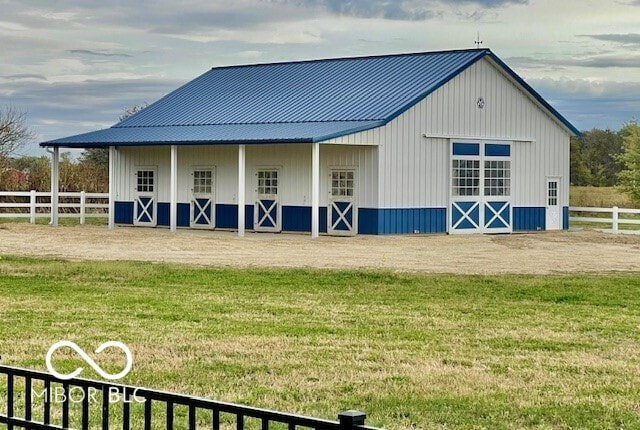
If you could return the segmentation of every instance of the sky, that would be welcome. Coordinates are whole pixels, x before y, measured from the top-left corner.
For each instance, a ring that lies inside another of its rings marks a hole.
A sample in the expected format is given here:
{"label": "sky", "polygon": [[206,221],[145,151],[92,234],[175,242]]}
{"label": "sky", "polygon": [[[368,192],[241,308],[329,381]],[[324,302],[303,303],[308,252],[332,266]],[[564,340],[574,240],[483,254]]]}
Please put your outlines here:
{"label": "sky", "polygon": [[483,48],[490,48],[579,129],[606,128],[617,130],[630,119],[640,119],[640,0],[183,0],[133,1],[111,0],[0,0],[0,106],[11,106],[27,112],[28,122],[36,134],[36,141],[21,150],[22,154],[35,155],[45,154],[36,143],[112,126],[126,107],[154,102],[169,92],[215,66],[310,59],[473,48],[478,31]]}

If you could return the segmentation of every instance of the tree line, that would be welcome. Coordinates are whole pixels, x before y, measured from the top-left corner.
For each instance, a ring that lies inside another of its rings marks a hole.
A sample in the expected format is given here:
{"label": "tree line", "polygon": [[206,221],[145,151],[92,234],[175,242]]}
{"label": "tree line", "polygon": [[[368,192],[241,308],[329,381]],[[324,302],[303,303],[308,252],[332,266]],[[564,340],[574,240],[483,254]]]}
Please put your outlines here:
{"label": "tree line", "polygon": [[572,185],[581,186],[608,187],[617,187],[629,194],[634,201],[640,202],[640,126],[637,121],[633,120],[625,124],[619,131],[596,129],[583,132],[581,137],[571,137],[570,148],[570,180]]}
{"label": "tree line", "polygon": [[[50,191],[50,156],[24,156],[20,157],[0,157],[0,191],[28,191],[32,190],[43,191]],[[108,169],[89,160],[82,156],[77,160],[73,160],[68,153],[62,153],[60,157],[59,172],[59,190],[65,192],[83,191],[103,193],[108,191]]]}
{"label": "tree line", "polygon": [[[15,153],[34,139],[36,134],[27,126],[26,113],[11,107],[0,107],[0,191],[50,191],[50,156],[16,156]],[[109,157],[107,149],[95,148],[85,150],[79,158],[74,160],[69,153],[61,153],[59,168],[59,191],[69,192],[80,191],[104,193],[108,191],[108,169]],[[121,121],[145,108],[146,104],[136,105],[124,109],[118,120]]]}
{"label": "tree line", "polygon": [[[607,187],[616,186],[631,196],[632,200],[640,203],[640,125],[633,119],[617,131],[596,129],[583,132],[582,136],[570,138],[570,180],[572,185],[581,186]],[[0,107],[0,191],[27,191],[33,189],[47,192],[50,188],[50,162],[47,156],[36,157],[30,156],[16,157],[15,152],[34,139],[34,134],[26,124],[26,114],[11,107]],[[60,171],[60,190],[67,191],[107,192],[108,188],[108,151],[104,149],[88,149],[75,161],[66,153],[61,154]],[[120,116],[121,121],[145,108],[146,104],[126,108]]]}

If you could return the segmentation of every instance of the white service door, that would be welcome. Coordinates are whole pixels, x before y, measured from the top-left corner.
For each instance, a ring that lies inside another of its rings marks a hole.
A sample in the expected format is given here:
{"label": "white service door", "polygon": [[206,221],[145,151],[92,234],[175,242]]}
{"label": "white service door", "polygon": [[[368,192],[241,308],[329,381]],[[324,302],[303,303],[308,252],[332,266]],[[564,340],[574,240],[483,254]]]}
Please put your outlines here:
{"label": "white service door", "polygon": [[257,196],[254,208],[254,230],[264,232],[281,232],[281,205],[279,200],[280,180],[280,173],[279,169],[262,169],[257,171],[257,188],[256,192]]}
{"label": "white service door", "polygon": [[560,178],[547,178],[547,188],[546,186],[547,194],[546,219],[546,230],[562,230],[562,212],[559,198]]}
{"label": "white service door", "polygon": [[134,225],[143,226],[149,226],[154,227],[157,223],[157,168],[153,167],[140,167],[136,169],[135,178],[134,201]]}
{"label": "white service door", "polygon": [[333,169],[330,174],[329,193],[327,220],[328,224],[327,229],[328,234],[342,236],[352,236],[357,234],[356,182],[355,174],[355,170]]}
{"label": "white service door", "polygon": [[190,227],[195,228],[211,229],[215,228],[215,170],[211,167],[202,168],[197,167],[192,170],[192,195],[190,211]]}

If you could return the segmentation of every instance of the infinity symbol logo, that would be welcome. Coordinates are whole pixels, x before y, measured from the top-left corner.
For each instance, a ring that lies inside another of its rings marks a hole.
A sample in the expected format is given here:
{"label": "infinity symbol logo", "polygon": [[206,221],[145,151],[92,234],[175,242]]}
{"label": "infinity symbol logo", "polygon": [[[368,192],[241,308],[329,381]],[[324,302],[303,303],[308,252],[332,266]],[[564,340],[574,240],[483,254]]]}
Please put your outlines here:
{"label": "infinity symbol logo", "polygon": [[121,379],[129,373],[132,367],[133,361],[132,354],[129,348],[121,342],[115,341],[106,342],[99,346],[94,352],[100,353],[107,348],[112,347],[116,347],[124,351],[127,358],[127,364],[123,371],[114,375],[106,372],[99,366],[95,362],[91,357],[76,344],[70,341],[61,341],[54,344],[49,350],[46,356],[46,365],[50,373],[57,378],[63,380],[68,380],[77,377],[83,370],[83,368],[77,368],[74,372],[67,374],[61,374],[55,371],[52,365],[51,360],[53,353],[60,348],[64,347],[68,347],[76,351],[103,379],[114,380]]}

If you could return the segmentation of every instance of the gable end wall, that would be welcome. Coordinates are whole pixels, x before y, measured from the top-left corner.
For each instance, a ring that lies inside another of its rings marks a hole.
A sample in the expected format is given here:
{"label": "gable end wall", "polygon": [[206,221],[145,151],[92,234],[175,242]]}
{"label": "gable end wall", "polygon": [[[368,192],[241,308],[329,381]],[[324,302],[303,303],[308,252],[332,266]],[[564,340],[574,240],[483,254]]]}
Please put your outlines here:
{"label": "gable end wall", "polygon": [[[449,138],[426,138],[421,136],[453,136],[474,139],[485,138],[531,140],[514,142],[512,148],[512,170],[513,174],[512,193],[514,206],[540,207],[545,205],[547,176],[557,176],[562,178],[560,198],[562,206],[568,206],[569,158],[569,133],[533,101],[488,59],[482,59],[384,127],[331,140],[325,143],[350,144],[379,144],[379,200],[381,208],[446,208],[449,202]],[[476,104],[478,97],[483,97],[486,105],[480,110]]]}

